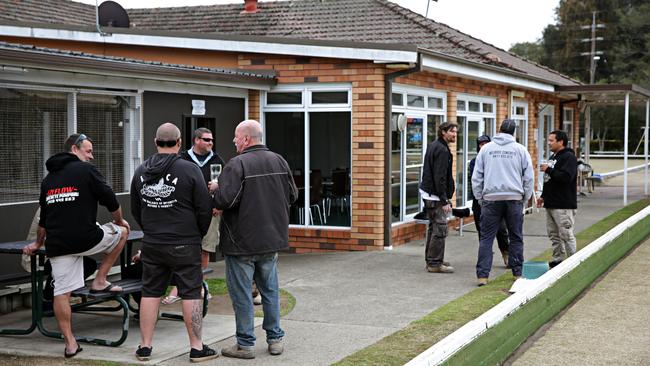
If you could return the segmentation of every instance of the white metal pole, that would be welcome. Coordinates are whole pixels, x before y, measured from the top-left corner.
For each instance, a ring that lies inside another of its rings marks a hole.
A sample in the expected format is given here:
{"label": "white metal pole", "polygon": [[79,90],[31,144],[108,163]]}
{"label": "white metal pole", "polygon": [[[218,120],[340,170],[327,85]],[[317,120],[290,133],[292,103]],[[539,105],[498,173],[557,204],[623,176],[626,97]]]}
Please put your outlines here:
{"label": "white metal pole", "polygon": [[648,122],[650,119],[650,99],[645,101],[645,131],[643,131],[643,155],[645,158],[645,162],[643,170],[644,170],[644,178],[643,180],[645,183],[644,193],[647,197],[648,193]]}
{"label": "white metal pole", "polygon": [[627,146],[629,138],[630,126],[630,93],[625,93],[625,135],[623,139],[623,206],[627,206]]}

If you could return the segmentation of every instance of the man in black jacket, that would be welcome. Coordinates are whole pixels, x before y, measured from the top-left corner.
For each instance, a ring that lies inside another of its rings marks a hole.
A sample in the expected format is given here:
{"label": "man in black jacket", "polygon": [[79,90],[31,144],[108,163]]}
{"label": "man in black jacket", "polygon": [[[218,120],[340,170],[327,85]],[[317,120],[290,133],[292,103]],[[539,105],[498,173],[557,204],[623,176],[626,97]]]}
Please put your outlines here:
{"label": "man in black jacket", "polygon": [[[225,163],[219,155],[213,151],[214,140],[211,130],[201,127],[194,131],[193,136],[193,145],[189,150],[185,151],[180,154],[181,158],[194,163],[199,167],[209,191],[213,191],[216,186],[212,181],[212,170],[220,172]],[[210,253],[215,253],[219,240],[220,211],[213,207],[212,210],[212,217],[208,231],[202,239],[202,268],[208,267]],[[162,300],[162,304],[168,305],[179,301],[177,288],[173,287],[169,294]],[[212,201],[209,195],[206,199]],[[208,299],[212,298],[209,293]]]}
{"label": "man in black jacket", "polygon": [[299,195],[288,163],[280,155],[272,152],[262,143],[262,128],[256,120],[245,120],[237,126],[233,141],[239,155],[231,159],[226,165],[214,193],[214,201],[217,208],[223,210],[220,246],[226,262],[226,280],[236,318],[236,345],[222,349],[223,356],[250,359],[255,357],[254,311],[251,293],[253,279],[262,297],[264,317],[263,324],[270,355],[280,355],[283,351],[282,339],[284,332],[280,327],[280,307],[277,269],[278,251],[288,248],[289,208]]}
{"label": "man in black jacket", "polygon": [[218,356],[216,352],[202,343],[202,297],[201,240],[208,230],[211,217],[211,208],[203,175],[196,165],[181,158],[178,154],[181,142],[179,129],[173,123],[164,123],[157,129],[155,141],[158,153],[152,156],[136,169],[131,184],[131,212],[144,232],[141,260],[143,264],[142,285],[142,298],[140,304],[140,317],[141,343],[136,352],[136,357],[143,362],[151,358],[153,335],[160,303],[160,298],[165,292],[171,277],[177,286],[179,295],[182,299],[182,311],[190,342],[190,361],[197,362],[212,359]]}
{"label": "man in black jacket", "polygon": [[548,137],[548,145],[553,154],[547,163],[542,163],[539,171],[544,173],[544,182],[542,196],[537,202],[538,208],[543,205],[546,209],[547,225],[547,232],[552,243],[552,260],[548,263],[551,268],[557,265],[567,257],[573,255],[576,251],[576,241],[573,230],[577,208],[577,160],[572,149],[567,147],[568,139],[567,133],[558,129],[550,133]]}
{"label": "man in black jacket", "polygon": [[[31,255],[46,243],[45,251],[50,260],[54,280],[53,303],[56,318],[66,345],[64,354],[66,358],[73,357],[82,350],[72,333],[71,320],[70,294],[74,290],[84,286],[84,272],[83,257],[101,253],[106,254],[91,285],[91,292],[121,292],[122,288],[107,282],[107,274],[119,255],[126,241],[130,229],[128,224],[123,218],[120,206],[113,191],[97,168],[88,162],[94,158],[92,142],[85,134],[73,134],[66,139],[63,152],[50,157],[45,164],[49,172],[42,182],[39,203],[41,209],[36,241],[23,248],[23,253]],[[113,222],[100,226],[96,224],[98,203],[106,207],[112,214]]]}
{"label": "man in black jacket", "polygon": [[430,144],[427,149],[424,162],[422,179],[419,186],[420,191],[429,222],[426,241],[425,259],[427,271],[433,273],[453,273],[454,268],[444,261],[445,240],[448,234],[447,217],[452,210],[451,199],[455,191],[455,185],[452,174],[453,157],[447,144],[456,142],[458,124],[446,122],[440,125],[438,129],[438,139]]}

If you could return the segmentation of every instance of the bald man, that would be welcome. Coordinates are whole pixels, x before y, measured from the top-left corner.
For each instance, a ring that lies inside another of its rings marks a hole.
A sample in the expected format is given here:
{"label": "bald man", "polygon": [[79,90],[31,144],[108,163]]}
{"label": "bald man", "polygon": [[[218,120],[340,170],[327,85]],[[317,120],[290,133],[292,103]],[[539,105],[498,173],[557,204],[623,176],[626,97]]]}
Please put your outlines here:
{"label": "bald man", "polygon": [[177,286],[179,295],[182,299],[182,311],[190,342],[190,362],[200,362],[218,357],[217,352],[202,343],[202,298],[201,239],[207,233],[211,218],[211,206],[208,198],[208,191],[202,173],[196,164],[182,159],[178,154],[181,144],[180,131],[173,123],[164,123],[157,130],[155,140],[157,152],[143,163],[135,172],[131,185],[131,208],[133,216],[141,227],[144,234],[141,259],[143,265],[142,286],[142,297],[140,305],[140,317],[141,343],[136,352],[136,359],[143,361],[149,360],[152,352],[152,341],[161,297],[165,292],[171,277]]}
{"label": "bald man", "polygon": [[288,248],[289,208],[299,195],[288,164],[283,157],[270,151],[262,142],[262,128],[256,120],[245,120],[236,127],[234,141],[238,155],[227,163],[219,179],[218,186],[214,193],[214,203],[217,208],[223,210],[221,232],[221,249],[225,257],[226,269],[226,280],[236,318],[236,345],[222,349],[222,356],[248,359],[255,358],[254,310],[251,290],[254,279],[261,294],[264,314],[263,328],[266,332],[268,351],[271,355],[282,355],[284,331],[280,327],[280,306],[277,267],[278,251]]}

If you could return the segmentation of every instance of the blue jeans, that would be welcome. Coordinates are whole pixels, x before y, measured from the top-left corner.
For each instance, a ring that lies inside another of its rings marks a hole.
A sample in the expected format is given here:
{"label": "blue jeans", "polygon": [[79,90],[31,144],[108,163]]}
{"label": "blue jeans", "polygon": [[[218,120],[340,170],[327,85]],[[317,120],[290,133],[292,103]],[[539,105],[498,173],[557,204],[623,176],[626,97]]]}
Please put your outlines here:
{"label": "blue jeans", "polygon": [[481,233],[476,270],[477,278],[488,278],[492,266],[493,256],[492,248],[495,237],[500,227],[502,219],[505,219],[509,238],[509,264],[512,270],[513,276],[521,276],[523,259],[523,201],[483,201],[481,208],[482,213],[481,218]]}
{"label": "blue jeans", "polygon": [[263,323],[263,328],[266,332],[268,343],[278,342],[284,336],[284,332],[280,327],[280,303],[277,267],[278,253],[246,256],[225,256],[226,270],[226,281],[236,318],[236,333],[237,343],[243,347],[253,347],[256,339],[254,332],[254,308],[252,296],[252,282],[255,281],[262,298],[264,316]]}

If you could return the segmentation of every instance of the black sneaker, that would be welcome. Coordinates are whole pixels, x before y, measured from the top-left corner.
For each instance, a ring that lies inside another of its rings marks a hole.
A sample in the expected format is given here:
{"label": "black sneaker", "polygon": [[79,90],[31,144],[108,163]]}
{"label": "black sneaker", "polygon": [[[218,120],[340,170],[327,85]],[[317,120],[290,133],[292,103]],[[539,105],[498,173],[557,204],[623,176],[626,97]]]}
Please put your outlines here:
{"label": "black sneaker", "polygon": [[143,347],[139,345],[138,348],[135,353],[137,359],[141,361],[146,361],[150,360],[152,351],[152,347]]}
{"label": "black sneaker", "polygon": [[554,268],[555,267],[561,263],[563,261],[561,260],[557,261],[549,261],[548,264],[550,269]]}
{"label": "black sneaker", "polygon": [[190,361],[195,363],[210,360],[218,357],[218,353],[214,350],[204,344],[202,350],[198,350],[191,347],[190,356]]}

